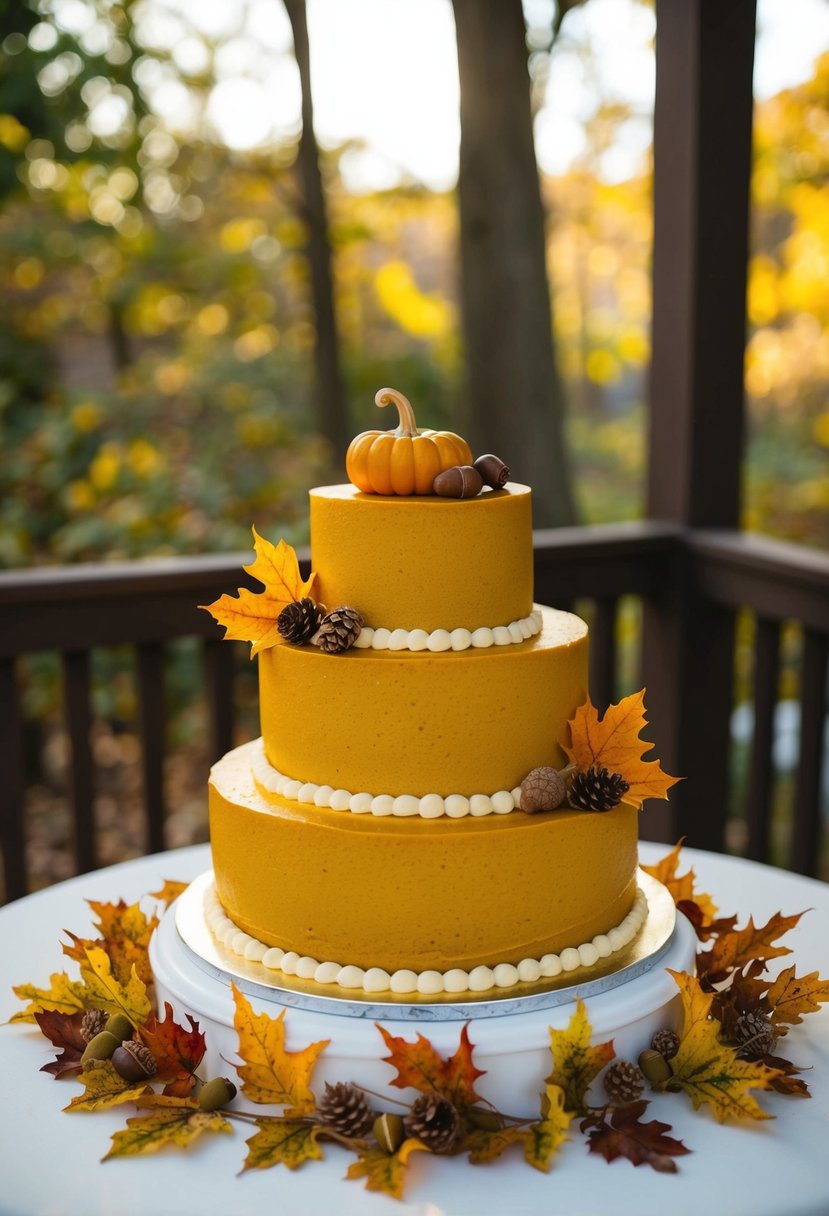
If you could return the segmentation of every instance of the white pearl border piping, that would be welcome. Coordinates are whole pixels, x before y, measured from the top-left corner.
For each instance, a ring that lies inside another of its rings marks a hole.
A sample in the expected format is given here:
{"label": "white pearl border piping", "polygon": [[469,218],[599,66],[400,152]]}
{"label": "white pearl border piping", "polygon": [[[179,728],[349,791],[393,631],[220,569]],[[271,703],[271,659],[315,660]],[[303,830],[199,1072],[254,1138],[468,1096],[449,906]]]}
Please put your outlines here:
{"label": "white pearl border piping", "polygon": [[315,982],[373,994],[383,993],[433,995],[447,993],[485,992],[493,988],[509,988],[521,983],[533,983],[584,967],[590,967],[628,945],[639,932],[648,915],[647,898],[639,887],[631,910],[618,926],[580,946],[564,948],[560,954],[547,954],[539,959],[524,959],[517,965],[502,962],[492,967],[481,965],[468,972],[458,967],[443,973],[430,969],[419,973],[405,969],[390,973],[379,967],[364,968],[332,962],[319,962],[313,958],[266,945],[237,927],[224,911],[212,883],[205,894],[204,907],[205,919],[215,939],[224,947],[248,961],[260,963],[268,969]]}
{"label": "white pearl border piping", "polygon": [[491,794],[474,794],[470,796],[455,794],[444,797],[435,793],[423,796],[358,793],[290,778],[281,773],[268,762],[264,750],[264,741],[259,738],[250,764],[255,785],[262,796],[276,795],[290,801],[357,814],[371,814],[375,816],[419,817],[430,819],[446,816],[450,818],[481,817],[491,814],[508,814],[520,806],[520,787]]}
{"label": "white pearl border piping", "polygon": [[472,631],[464,628],[438,629],[428,632],[422,629],[414,630],[363,627],[353,646],[357,649],[365,649],[399,651],[428,651],[434,653],[448,651],[462,651],[472,648],[486,648],[520,643],[538,634],[542,628],[542,613],[535,609],[530,615],[502,626],[478,628]]}

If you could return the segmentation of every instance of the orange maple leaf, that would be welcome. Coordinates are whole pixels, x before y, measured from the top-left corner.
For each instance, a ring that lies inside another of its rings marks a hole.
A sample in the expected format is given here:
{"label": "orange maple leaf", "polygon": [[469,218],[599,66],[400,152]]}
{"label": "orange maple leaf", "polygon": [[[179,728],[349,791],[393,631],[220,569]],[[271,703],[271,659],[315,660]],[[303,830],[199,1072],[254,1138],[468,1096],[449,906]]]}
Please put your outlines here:
{"label": "orange maple leaf", "polygon": [[710,895],[695,890],[695,874],[693,869],[689,869],[684,875],[678,875],[681,848],[684,842],[684,836],[669,853],[653,866],[641,865],[641,869],[662,883],[668,890],[677,905],[684,903],[695,903],[700,910],[702,917],[701,923],[705,926],[711,924],[718,910]]}
{"label": "orange maple leaf", "polygon": [[165,1093],[169,1095],[188,1096],[196,1082],[195,1071],[202,1059],[206,1050],[205,1036],[200,1030],[197,1022],[188,1014],[189,1029],[179,1025],[174,1021],[172,1006],[165,1001],[165,1019],[161,1022],[153,1013],[138,1033],[141,1041],[151,1052],[157,1064],[157,1078],[166,1082]]}
{"label": "orange maple leaf", "polygon": [[81,938],[66,930],[73,944],[62,946],[64,954],[78,962],[83,962],[87,948],[95,947],[103,949],[109,956],[112,964],[112,973],[120,983],[126,984],[129,980],[133,966],[144,984],[149,985],[153,979],[148,953],[150,940],[159,922],[156,916],[147,919],[138,902],[128,905],[122,899],[115,903],[86,900],[97,919],[96,928],[102,937],[94,940]]}
{"label": "orange maple leaf", "polygon": [[284,641],[277,628],[277,618],[286,606],[308,594],[316,577],[313,572],[306,582],[301,579],[297,557],[293,548],[282,539],[276,546],[258,534],[254,526],[253,531],[256,560],[244,570],[264,585],[262,592],[253,592],[246,588],[238,588],[237,597],[224,594],[211,605],[203,606],[226,631],[226,640],[244,640],[252,643],[251,657]]}
{"label": "orange maple leaf", "polygon": [[639,809],[645,797],[666,798],[668,789],[680,779],[666,774],[657,761],[643,761],[642,756],[654,746],[640,739],[640,732],[647,724],[644,709],[644,689],[610,706],[601,720],[589,696],[584,704],[578,707],[573,718],[569,721],[570,745],[563,747],[571,762],[583,771],[596,767],[603,767],[622,776],[629,786],[623,801]]}
{"label": "orange maple leaf", "polygon": [[453,1103],[459,1110],[463,1110],[481,1100],[474,1088],[474,1081],[485,1073],[475,1066],[472,1059],[474,1045],[469,1041],[467,1024],[463,1026],[457,1051],[448,1059],[444,1059],[432,1045],[429,1039],[418,1033],[416,1042],[410,1042],[400,1037],[391,1035],[385,1028],[376,1024],[391,1054],[383,1059],[398,1070],[398,1075],[389,1083],[399,1088],[412,1087],[423,1093],[440,1095]]}
{"label": "orange maple leaf", "polygon": [[711,949],[697,955],[697,972],[713,984],[726,977],[729,972],[740,969],[756,960],[766,960],[790,954],[791,948],[775,944],[777,938],[797,925],[803,913],[787,917],[776,912],[764,926],[756,926],[751,916],[745,928],[724,933],[716,938]]}

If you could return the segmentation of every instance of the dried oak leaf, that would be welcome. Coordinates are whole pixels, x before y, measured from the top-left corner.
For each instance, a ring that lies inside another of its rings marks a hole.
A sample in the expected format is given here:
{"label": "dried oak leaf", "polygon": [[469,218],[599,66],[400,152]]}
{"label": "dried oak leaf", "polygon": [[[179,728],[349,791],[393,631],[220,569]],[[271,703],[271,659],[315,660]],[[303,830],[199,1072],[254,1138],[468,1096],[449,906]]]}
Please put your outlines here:
{"label": "dried oak leaf", "polygon": [[63,953],[81,964],[84,960],[85,950],[92,947],[103,949],[111,958],[113,975],[122,984],[128,983],[133,967],[143,983],[148,986],[153,979],[148,954],[150,940],[158,924],[158,918],[154,916],[148,919],[137,902],[130,905],[121,900],[116,904],[88,900],[88,904],[97,918],[96,928],[101,936],[95,940],[81,938],[72,933],[68,933],[73,945],[63,945]]}
{"label": "dried oak leaf", "polygon": [[145,984],[139,977],[134,967],[125,983],[121,983],[113,974],[110,956],[101,947],[93,946],[84,948],[84,956],[80,963],[82,976],[91,1005],[112,1012],[122,1012],[135,1027],[141,1026],[150,1017],[151,1007]]}
{"label": "dried oak leaf", "polygon": [[574,1114],[584,1113],[588,1088],[601,1071],[614,1057],[615,1053],[612,1041],[590,1046],[591,1030],[584,1001],[580,1000],[567,1028],[563,1030],[550,1029],[551,1050],[554,1065],[552,1074],[546,1080],[544,1084],[558,1086],[564,1093],[564,1109]]}
{"label": "dried oak leaf", "polygon": [[777,1076],[776,1070],[758,1062],[750,1062],[737,1058],[737,1049],[720,1042],[720,1024],[710,1016],[714,994],[704,991],[696,977],[683,972],[675,972],[668,969],[678,986],[683,1008],[683,1023],[678,1051],[671,1060],[672,1076],[670,1085],[679,1087],[690,1097],[695,1108],[709,1103],[718,1121],[723,1122],[731,1118],[767,1119],[772,1117],[761,1108],[749,1091],[753,1089],[770,1089]]}
{"label": "dried oak leaf", "polygon": [[13,991],[18,998],[29,1002],[26,1008],[15,1013],[10,1019],[10,1023],[35,1022],[37,1013],[49,1010],[69,1014],[95,1007],[95,1002],[83,982],[70,980],[65,972],[51,974],[49,988],[39,988],[34,985],[26,984],[14,986]]}
{"label": "dried oak leaf", "polygon": [[696,877],[693,869],[689,869],[684,875],[678,875],[681,849],[684,843],[684,836],[668,854],[653,866],[641,865],[642,869],[664,885],[668,890],[676,903],[692,922],[698,930],[710,924],[716,914],[717,909],[709,895],[695,890]]}
{"label": "dried oak leaf", "polygon": [[751,916],[745,928],[724,933],[716,937],[710,950],[700,953],[697,957],[697,973],[710,983],[717,983],[727,978],[732,971],[739,970],[758,960],[768,960],[791,953],[791,948],[775,944],[777,938],[797,925],[803,913],[788,917],[776,912],[764,926],[756,926]]}
{"label": "dried oak leaf", "polygon": [[324,1128],[308,1121],[276,1117],[256,1118],[257,1133],[246,1141],[248,1152],[242,1170],[265,1169],[281,1163],[293,1171],[308,1160],[322,1160],[323,1154],[318,1138]]}
{"label": "dried oak leaf", "polygon": [[161,888],[157,891],[150,893],[150,897],[157,900],[167,907],[185,891],[189,885],[187,882],[165,879]]}
{"label": "dried oak leaf", "polygon": [[186,1149],[205,1132],[232,1133],[232,1125],[218,1112],[207,1112],[181,1107],[159,1109],[148,1115],[137,1116],[127,1120],[127,1128],[115,1133],[112,1138],[112,1147],[102,1160],[116,1157],[149,1154],[169,1146]]}
{"label": "dried oak leaf", "polygon": [[71,1014],[62,1013],[55,1010],[45,1010],[35,1014],[34,1018],[43,1034],[54,1046],[62,1049],[60,1054],[52,1061],[42,1066],[41,1071],[48,1072],[57,1078],[68,1072],[77,1072],[81,1070],[81,1056],[86,1046],[81,1030],[83,1015],[81,1011]]}
{"label": "dried oak leaf", "polygon": [[772,1080],[770,1086],[774,1091],[790,1096],[810,1098],[811,1094],[806,1083],[797,1074],[803,1071],[800,1067],[781,1057],[774,1055],[767,1055],[760,1061],[767,1066],[775,1070],[777,1075]]}
{"label": "dried oak leaf", "polygon": [[346,1175],[347,1180],[365,1178],[366,1190],[384,1193],[396,1199],[402,1199],[408,1160],[415,1151],[428,1151],[427,1147],[418,1139],[410,1138],[403,1142],[396,1152],[389,1154],[382,1149],[373,1145],[359,1151],[357,1160],[349,1165]]}
{"label": "dried oak leaf", "polygon": [[264,591],[255,592],[239,587],[236,598],[225,593],[211,605],[203,606],[226,631],[226,639],[252,642],[251,657],[266,649],[285,641],[277,629],[277,620],[281,612],[287,605],[308,595],[316,576],[312,573],[307,582],[301,579],[295,550],[282,539],[276,547],[253,530],[256,561],[243,569],[264,585]]}
{"label": "dried oak leaf", "polygon": [[829,1001],[829,982],[820,978],[816,971],[802,977],[796,977],[795,967],[791,966],[781,971],[767,992],[765,998],[769,1006],[771,1019],[779,1034],[785,1034],[787,1026],[800,1024],[804,1015],[818,1011],[821,1003]]}
{"label": "dried oak leaf", "polygon": [[118,1074],[110,1060],[95,1061],[92,1066],[81,1072],[78,1079],[84,1084],[84,1093],[73,1098],[65,1109],[67,1111],[92,1111],[110,1108],[128,1102],[134,1101],[149,1090],[146,1081],[136,1082],[127,1081]]}
{"label": "dried oak leaf", "polygon": [[646,1164],[659,1172],[678,1172],[674,1157],[687,1154],[691,1151],[679,1140],[665,1134],[672,1129],[670,1125],[657,1120],[641,1123],[641,1117],[648,1105],[647,1101],[641,1100],[611,1110],[609,1121],[605,1117],[591,1128],[588,1135],[589,1151],[601,1155],[609,1162],[623,1156],[635,1166]]}
{"label": "dried oak leaf", "polygon": [[640,732],[647,724],[644,709],[644,689],[610,706],[601,720],[589,696],[584,704],[578,707],[568,724],[570,732],[570,746],[564,748],[571,762],[583,771],[595,766],[607,768],[611,773],[618,773],[628,782],[629,788],[622,799],[625,803],[640,808],[645,797],[667,798],[667,790],[680,779],[666,774],[657,761],[643,761],[642,756],[654,745],[639,738]]}
{"label": "dried oak leaf", "polygon": [[153,1013],[138,1032],[140,1040],[151,1052],[157,1064],[157,1079],[167,1082],[164,1093],[183,1097],[190,1093],[196,1082],[195,1072],[203,1057],[206,1049],[205,1037],[196,1021],[188,1014],[189,1029],[174,1022],[172,1006],[165,1001],[165,1019],[161,1022]]}
{"label": "dried oak leaf", "polygon": [[474,1083],[484,1072],[475,1066],[472,1058],[474,1047],[468,1036],[468,1024],[462,1027],[458,1049],[450,1058],[444,1059],[434,1048],[428,1038],[419,1033],[415,1042],[410,1042],[400,1037],[391,1035],[385,1028],[376,1024],[391,1054],[382,1059],[397,1069],[398,1075],[389,1083],[399,1088],[412,1087],[424,1094],[436,1094],[447,1099],[461,1112],[483,1099],[475,1092]]}
{"label": "dried oak leaf", "polygon": [[329,1040],[313,1043],[299,1051],[289,1052],[285,1046],[284,1010],[275,1018],[255,1013],[244,995],[232,984],[235,1007],[234,1022],[239,1038],[239,1053],[244,1062],[237,1068],[245,1097],[256,1103],[286,1106],[286,1116],[293,1117],[314,1113],[316,1102],[310,1087],[310,1079],[318,1057],[328,1044]]}

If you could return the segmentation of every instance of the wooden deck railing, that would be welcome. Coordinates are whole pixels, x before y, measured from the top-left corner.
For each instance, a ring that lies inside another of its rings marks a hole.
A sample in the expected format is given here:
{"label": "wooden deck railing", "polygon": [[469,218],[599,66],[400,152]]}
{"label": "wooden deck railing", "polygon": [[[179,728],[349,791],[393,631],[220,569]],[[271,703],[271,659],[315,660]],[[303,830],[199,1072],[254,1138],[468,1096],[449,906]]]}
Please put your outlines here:
{"label": "wooden deck railing", "polygon": [[[585,609],[591,624],[590,690],[597,705],[604,706],[620,694],[617,613],[623,597],[637,597],[651,613],[664,612],[684,596],[703,608],[732,615],[747,608],[755,617],[752,669],[754,727],[745,807],[746,854],[761,860],[771,857],[774,711],[778,700],[781,627],[795,621],[802,629],[799,750],[792,821],[786,851],[777,860],[807,874],[818,871],[823,829],[822,778],[827,710],[826,683],[829,652],[829,555],[728,531],[685,531],[672,524],[646,523],[538,532],[535,537],[536,595],[540,602]],[[92,718],[91,655],[98,648],[133,646],[136,660],[136,732],[140,739],[148,852],[165,846],[164,740],[165,645],[185,636],[202,639],[211,758],[232,747],[234,720],[234,647],[219,640],[221,631],[198,606],[239,585],[243,554],[0,573],[0,827],[7,898],[26,893],[26,801],[21,700],[15,666],[26,654],[58,651],[62,661],[63,715],[71,752],[70,797],[73,811],[76,871],[96,866],[94,811],[95,776],[90,737]],[[730,739],[714,738],[711,723],[730,727],[731,701],[692,724],[700,738],[685,741],[684,757],[700,757],[696,770],[684,769],[683,797],[645,810],[643,833],[667,840],[685,832],[696,845],[724,848],[730,785]],[[676,655],[671,639],[660,655],[658,627],[644,658],[664,690],[677,680],[692,701],[710,676],[705,653]],[[679,701],[668,695],[661,706],[651,703],[651,736],[664,763],[677,724],[662,715]],[[718,676],[732,688],[732,671]]]}

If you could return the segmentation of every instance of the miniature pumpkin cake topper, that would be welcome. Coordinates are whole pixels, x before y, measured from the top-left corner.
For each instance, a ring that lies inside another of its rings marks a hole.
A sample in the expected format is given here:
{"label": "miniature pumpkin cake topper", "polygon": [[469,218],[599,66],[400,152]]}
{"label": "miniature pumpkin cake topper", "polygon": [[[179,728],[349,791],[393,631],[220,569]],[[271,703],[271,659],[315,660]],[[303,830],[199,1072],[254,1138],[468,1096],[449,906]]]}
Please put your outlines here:
{"label": "miniature pumpkin cake topper", "polygon": [[453,432],[417,428],[412,404],[402,393],[392,388],[382,388],[376,393],[375,402],[380,408],[393,403],[399,412],[399,425],[392,431],[369,430],[360,434],[351,442],[346,457],[346,471],[351,483],[364,493],[397,496],[432,495],[434,479],[445,470],[458,465],[472,465],[472,453],[466,441]]}

